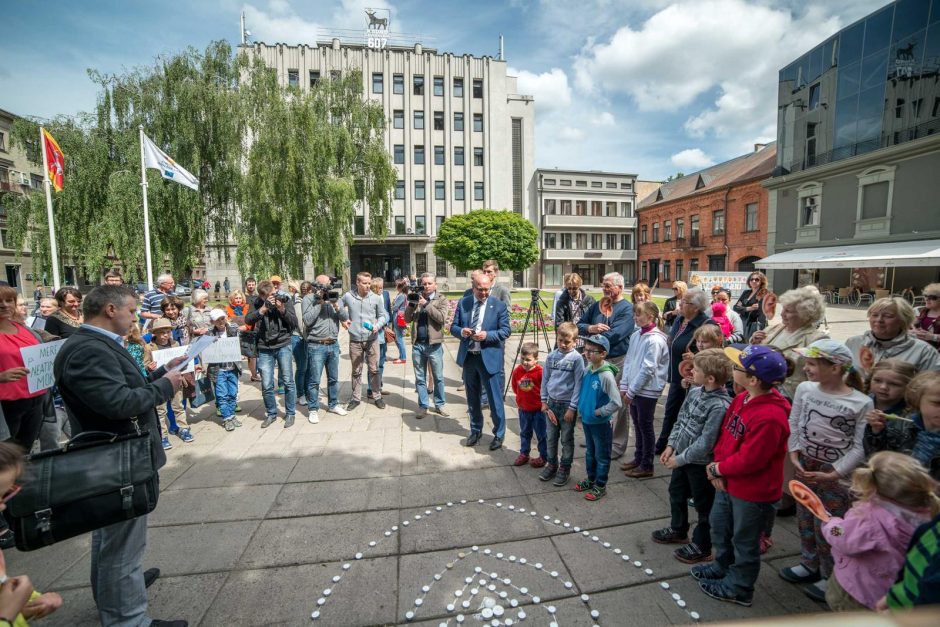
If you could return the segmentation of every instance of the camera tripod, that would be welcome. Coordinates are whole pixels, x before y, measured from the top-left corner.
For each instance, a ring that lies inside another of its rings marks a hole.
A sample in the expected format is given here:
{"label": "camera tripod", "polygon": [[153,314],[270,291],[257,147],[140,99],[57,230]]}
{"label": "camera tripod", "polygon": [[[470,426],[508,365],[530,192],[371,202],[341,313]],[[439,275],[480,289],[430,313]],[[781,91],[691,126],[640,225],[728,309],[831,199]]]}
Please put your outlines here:
{"label": "camera tripod", "polygon": [[539,338],[538,329],[541,328],[542,334],[545,344],[546,353],[550,352],[553,346],[549,339],[547,332],[545,318],[541,306],[549,307],[541,297],[538,289],[531,289],[531,300],[526,315],[519,341],[516,354],[513,360],[510,372],[510,377],[507,378],[506,385],[503,395],[504,399],[511,385],[511,374],[514,370],[520,359],[522,346],[525,342],[526,335],[529,330],[530,320],[532,323],[532,339],[537,347],[539,344]]}

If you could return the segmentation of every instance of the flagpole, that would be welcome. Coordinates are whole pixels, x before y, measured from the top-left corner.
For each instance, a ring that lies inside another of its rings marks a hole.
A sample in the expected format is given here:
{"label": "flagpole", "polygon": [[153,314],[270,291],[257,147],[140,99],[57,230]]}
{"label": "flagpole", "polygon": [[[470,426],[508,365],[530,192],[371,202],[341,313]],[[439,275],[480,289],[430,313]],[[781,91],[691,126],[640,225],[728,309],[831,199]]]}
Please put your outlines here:
{"label": "flagpole", "polygon": [[49,171],[48,160],[46,152],[46,145],[44,129],[40,126],[40,148],[43,160],[43,173],[47,210],[47,219],[49,228],[50,244],[50,250],[53,273],[53,283],[54,293],[60,289],[60,280],[58,260],[57,245],[55,235],[54,219],[52,202],[51,187],[51,182],[49,178]]}
{"label": "flagpole", "polygon": [[140,148],[141,158],[141,181],[143,201],[144,232],[145,234],[145,257],[147,276],[148,290],[154,290],[152,268],[150,234],[148,200],[148,186],[146,174],[144,148],[144,134],[143,125],[139,125]]}

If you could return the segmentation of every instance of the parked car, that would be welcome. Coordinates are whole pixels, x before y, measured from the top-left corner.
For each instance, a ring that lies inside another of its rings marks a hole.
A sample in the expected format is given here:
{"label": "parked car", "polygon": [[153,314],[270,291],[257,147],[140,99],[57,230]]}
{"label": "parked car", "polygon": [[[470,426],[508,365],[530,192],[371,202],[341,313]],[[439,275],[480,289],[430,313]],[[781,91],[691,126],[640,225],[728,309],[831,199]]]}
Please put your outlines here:
{"label": "parked car", "polygon": [[175,286],[175,295],[183,297],[187,297],[191,295],[192,290],[190,287],[180,284]]}

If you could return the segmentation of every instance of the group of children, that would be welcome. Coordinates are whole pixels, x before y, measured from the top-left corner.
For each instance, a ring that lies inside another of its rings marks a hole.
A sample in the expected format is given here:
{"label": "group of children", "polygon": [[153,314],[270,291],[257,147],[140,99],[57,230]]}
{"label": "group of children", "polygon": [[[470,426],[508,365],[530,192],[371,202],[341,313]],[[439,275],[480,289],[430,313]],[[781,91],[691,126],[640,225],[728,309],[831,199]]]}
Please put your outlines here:
{"label": "group of children", "polygon": [[[940,372],[919,372],[904,362],[886,359],[873,367],[867,386],[854,366],[852,352],[841,342],[825,338],[795,352],[804,358],[806,381],[798,385],[792,402],[778,389],[793,372],[793,363],[777,349],[763,345],[721,348],[725,337],[717,325],[704,325],[695,333],[696,352],[681,384],[689,390],[659,463],[672,470],[669,488],[671,519],[668,527],[652,532],[653,542],[679,545],[673,556],[689,565],[703,592],[719,600],[750,607],[763,553],[767,549],[786,478],[793,477],[815,492],[827,513],[822,519],[802,503],[797,506],[801,551],[800,562],[779,572],[786,581],[807,585],[806,594],[836,610],[908,606],[937,593],[940,549],[940,499],[936,496],[940,474]],[[584,339],[584,359],[575,350],[578,329],[568,322],[557,327],[557,346],[539,367],[537,345],[524,344],[522,362],[511,375],[519,409],[522,446],[515,465],[543,466],[538,478],[563,487],[569,480],[574,449],[574,429],[580,417],[586,443],[586,477],[573,488],[593,502],[604,496],[611,462],[611,419],[624,404],[629,404],[636,435],[636,457],[623,467],[640,471],[629,476],[651,476],[653,461],[653,414],[666,380],[669,341],[655,325],[655,313],[638,304],[635,311],[636,327],[618,384],[618,368],[604,361],[610,344],[599,334]],[[529,459],[533,432],[540,456]],[[690,502],[699,516],[693,530],[689,517]],[[903,566],[904,579],[891,587]],[[912,559],[904,564],[910,542]]]}

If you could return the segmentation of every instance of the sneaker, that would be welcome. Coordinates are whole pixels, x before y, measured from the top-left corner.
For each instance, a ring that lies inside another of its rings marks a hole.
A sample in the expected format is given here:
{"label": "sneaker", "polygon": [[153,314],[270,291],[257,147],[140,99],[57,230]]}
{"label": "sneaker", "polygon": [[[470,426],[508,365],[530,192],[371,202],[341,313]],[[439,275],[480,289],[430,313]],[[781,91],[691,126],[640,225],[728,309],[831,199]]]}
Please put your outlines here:
{"label": "sneaker", "polygon": [[171,442],[170,441],[168,436],[163,436],[162,439],[162,445],[164,450],[169,450],[173,448],[173,446]]}
{"label": "sneaker", "polygon": [[[239,412],[243,411],[240,405],[236,403],[234,409],[234,411]],[[240,426],[240,425],[241,424],[237,425]]]}
{"label": "sneaker", "polygon": [[449,417],[449,415],[442,406],[437,406],[432,410],[428,410],[430,411],[438,416],[443,417]]}
{"label": "sneaker", "polygon": [[415,417],[418,419],[424,419],[428,414],[428,408],[423,407],[419,407],[416,413]]}
{"label": "sneaker", "polygon": [[194,437],[191,433],[190,428],[184,428],[179,431],[178,437],[184,442],[187,443],[194,441]]}
{"label": "sneaker", "polygon": [[327,413],[330,413],[342,416],[348,415],[348,411],[343,407],[339,405],[327,409]]}
{"label": "sneaker", "polygon": [[681,534],[671,527],[666,527],[651,533],[653,541],[659,544],[688,544],[689,540],[686,533]]}
{"label": "sneaker", "polygon": [[694,565],[689,571],[691,576],[698,581],[709,581],[722,580],[726,574],[724,569],[715,562]]}
{"label": "sneaker", "polygon": [[228,419],[223,421],[223,425],[226,431],[229,432],[234,431],[236,427],[236,425],[234,424],[232,419]]}
{"label": "sneaker", "polygon": [[812,600],[822,603],[826,603],[827,579],[821,579],[818,582],[804,587],[803,592]]}
{"label": "sneaker", "polygon": [[541,468],[546,465],[547,462],[540,456],[536,457],[537,458],[532,458],[529,462],[530,466],[534,468]]}
{"label": "sneaker", "polygon": [[242,424],[238,419],[237,417],[233,416],[230,420],[230,421],[236,428],[242,426]]}
{"label": "sneaker", "polygon": [[289,428],[293,426],[295,421],[295,416],[293,415],[287,415],[285,418],[284,429]]}
{"label": "sneaker", "polygon": [[217,407],[216,410],[216,414],[219,418],[220,417],[222,416],[222,412],[220,408]]}
{"label": "sneaker", "polygon": [[760,554],[763,555],[771,548],[774,546],[774,542],[772,538],[763,533],[762,532],[759,543],[760,549]]}
{"label": "sneaker", "polygon": [[297,397],[297,405],[303,406],[307,406],[307,401],[306,396],[302,395]]}
{"label": "sneaker", "polygon": [[361,403],[361,401],[357,400],[350,400],[347,404],[345,409],[348,411],[352,411],[356,409]]}
{"label": "sneaker", "polygon": [[310,410],[308,417],[308,422],[312,424],[319,424],[319,414],[317,410]]}
{"label": "sneaker", "polygon": [[711,598],[721,601],[737,604],[749,608],[752,604],[752,594],[747,594],[742,592],[738,592],[731,586],[727,584],[722,580],[711,580],[709,581],[700,581],[699,584],[702,591]]}
{"label": "sneaker", "polygon": [[632,478],[646,478],[651,477],[655,474],[652,469],[644,469],[639,467],[635,467],[624,472],[625,476]]}
{"label": "sneaker", "polygon": [[276,416],[267,416],[261,425],[261,429],[265,429],[272,425],[276,420]]}
{"label": "sneaker", "polygon": [[588,479],[586,479],[579,482],[575,485],[574,490],[580,492],[586,492],[594,487],[594,482]]}
{"label": "sneaker", "polygon": [[517,457],[513,463],[514,466],[522,466],[529,462],[529,456],[525,454],[520,453]]}
{"label": "sneaker", "polygon": [[819,581],[821,577],[818,571],[811,571],[801,564],[796,565],[798,566],[782,568],[779,572],[780,577],[791,583],[800,584],[811,584]]}
{"label": "sneaker", "polygon": [[606,495],[606,487],[602,486],[594,485],[592,488],[584,493],[584,498],[589,501],[596,501]]}
{"label": "sneaker", "polygon": [[386,408],[386,404],[384,400],[385,399],[379,398],[375,399],[374,403],[377,408],[380,409],[384,409]]}
{"label": "sneaker", "polygon": [[679,548],[674,551],[674,557],[679,561],[688,564],[694,564],[713,560],[711,553],[704,552],[694,543],[689,543]]}
{"label": "sneaker", "polygon": [[558,470],[558,466],[551,464],[546,464],[543,469],[538,476],[539,480],[544,481],[548,481],[552,479],[556,474]]}
{"label": "sneaker", "polygon": [[553,480],[552,485],[558,487],[564,486],[569,482],[570,468],[565,466],[560,466],[558,470],[555,474],[554,482]]}

